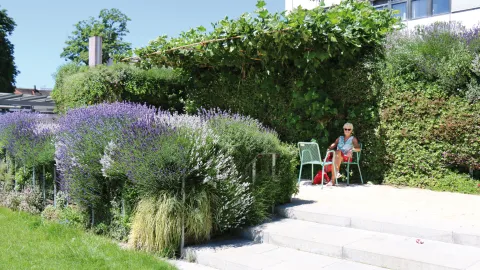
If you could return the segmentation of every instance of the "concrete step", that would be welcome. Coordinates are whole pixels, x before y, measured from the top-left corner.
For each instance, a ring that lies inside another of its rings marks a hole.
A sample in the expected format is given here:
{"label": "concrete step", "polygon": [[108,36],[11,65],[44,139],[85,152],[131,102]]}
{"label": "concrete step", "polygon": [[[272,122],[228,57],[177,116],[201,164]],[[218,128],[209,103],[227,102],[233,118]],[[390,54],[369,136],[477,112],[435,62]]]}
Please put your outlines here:
{"label": "concrete step", "polygon": [[277,246],[269,244],[255,243],[243,240],[236,240],[234,241],[224,241],[211,244],[205,246],[189,248],[187,252],[194,256],[198,265],[212,267],[216,269],[227,270],[289,270],[293,269],[312,270],[382,270],[383,268],[368,265],[330,257],[292,249]]}
{"label": "concrete step", "polygon": [[357,229],[346,227],[335,226],[291,219],[285,219],[264,224],[244,231],[243,236],[254,241],[312,253],[392,269],[422,269],[437,270],[454,269],[471,270],[478,269],[480,262],[480,248],[431,240],[420,239],[409,237]]}
{"label": "concrete step", "polygon": [[372,213],[369,209],[361,210],[358,209],[354,210],[349,209],[347,205],[337,206],[327,203],[321,203],[303,204],[301,200],[295,203],[281,206],[276,208],[277,213],[282,217],[337,226],[354,228],[363,230],[386,233],[432,240],[469,246],[480,247],[480,227],[471,224],[467,224],[453,220],[437,219],[430,217],[423,217],[418,214],[417,215],[401,213],[397,213],[393,210],[390,212]]}
{"label": "concrete step", "polygon": [[180,260],[169,260],[168,262],[175,266],[180,270],[215,270],[215,268],[213,268],[206,266],[201,265],[194,263],[184,261]]}

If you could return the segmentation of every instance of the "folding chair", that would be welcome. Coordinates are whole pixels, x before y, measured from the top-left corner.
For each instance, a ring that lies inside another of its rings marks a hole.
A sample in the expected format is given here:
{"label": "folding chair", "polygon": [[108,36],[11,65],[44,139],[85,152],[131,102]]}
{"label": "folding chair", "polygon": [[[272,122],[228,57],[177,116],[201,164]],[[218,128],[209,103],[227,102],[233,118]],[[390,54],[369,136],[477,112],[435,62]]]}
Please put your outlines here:
{"label": "folding chair", "polygon": [[[360,151],[358,152],[353,152],[352,158],[351,161],[341,163],[347,165],[347,169],[346,167],[347,173],[347,185],[349,185],[350,170],[349,169],[350,165],[357,165],[361,180],[362,185],[364,183],[359,164],[360,162],[361,153],[363,149],[363,146],[360,142]],[[339,180],[338,178],[337,181]]]}
{"label": "folding chair", "polygon": [[[326,162],[326,160],[330,152],[332,152],[335,158],[335,151],[331,150],[327,151],[325,158],[324,158],[322,162],[320,151],[317,143],[311,142],[300,142],[298,143],[300,158],[300,169],[298,181],[299,183],[301,178],[302,170],[303,165],[312,165],[311,173],[312,171],[312,183],[314,179],[314,165],[318,165],[322,166],[322,189],[323,187],[324,179],[323,174],[324,176],[324,166],[328,165],[332,165],[334,167],[332,161]],[[336,173],[336,171],[333,167],[334,172],[332,173]]]}

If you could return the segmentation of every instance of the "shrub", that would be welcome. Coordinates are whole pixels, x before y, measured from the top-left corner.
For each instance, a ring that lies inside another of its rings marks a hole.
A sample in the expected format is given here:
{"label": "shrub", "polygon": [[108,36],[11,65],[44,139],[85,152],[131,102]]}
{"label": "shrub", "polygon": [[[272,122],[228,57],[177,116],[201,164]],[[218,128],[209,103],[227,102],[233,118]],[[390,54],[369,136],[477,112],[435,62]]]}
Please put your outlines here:
{"label": "shrub", "polygon": [[34,190],[30,188],[27,188],[20,192],[12,191],[8,192],[4,192],[0,194],[0,205],[11,209],[17,211],[22,211],[27,212],[33,214],[37,214],[41,213],[44,207],[44,203],[42,198],[42,194],[38,191]]}
{"label": "shrub", "polygon": [[75,206],[71,205],[63,207],[54,207],[53,205],[49,205],[42,211],[41,215],[44,220],[48,220],[53,221],[70,226],[78,228],[86,228],[87,219],[83,213]]}
{"label": "shrub", "polygon": [[[142,225],[146,215],[151,215],[170,218],[170,207],[161,207],[153,211],[148,212],[141,210],[148,206],[151,200],[170,205],[179,205],[181,213],[183,208],[189,213],[186,222],[187,237],[196,242],[210,238],[213,230],[223,231],[243,225],[249,210],[251,199],[248,193],[248,184],[242,184],[238,178],[238,173],[232,158],[218,143],[218,135],[213,132],[200,117],[195,116],[173,115],[161,111],[156,115],[150,113],[127,128],[119,139],[109,144],[102,159],[103,171],[105,175],[123,173],[133,183],[139,192],[139,196],[152,198],[138,203],[142,205],[135,213],[132,228],[132,237],[143,239],[140,235],[146,233],[139,230],[150,230]],[[178,228],[168,227],[152,242],[145,240],[135,240],[135,247],[163,253],[171,254],[178,249]],[[185,207],[178,200],[181,196],[182,181],[185,181],[185,190],[188,200]],[[217,226],[212,227],[212,218]],[[158,200],[158,194],[163,194]]]}
{"label": "shrub", "polygon": [[6,148],[8,155],[15,158],[18,163],[25,166],[30,167],[43,164],[47,164],[53,161],[54,153],[53,136],[57,127],[55,124],[50,121],[47,115],[36,113],[21,112],[17,112],[9,113],[0,117],[0,145]]}
{"label": "shrub", "polygon": [[[255,224],[261,222],[268,217],[272,206],[282,203],[289,202],[292,194],[296,193],[297,189],[295,178],[295,169],[298,162],[295,149],[287,145],[280,142],[277,135],[274,131],[267,129],[256,120],[249,117],[245,117],[240,115],[233,115],[219,111],[204,111],[199,115],[208,119],[208,126],[217,134],[219,145],[232,155],[236,168],[242,168],[239,172],[242,176],[243,180],[251,183],[250,192],[253,196],[253,203],[248,216],[247,224]],[[254,159],[258,159],[257,164],[257,177],[254,183],[252,177],[252,163]],[[275,177],[272,176],[272,164],[271,153],[277,154],[277,163],[275,169]],[[265,155],[259,157],[260,153]]]}
{"label": "shrub", "polygon": [[81,228],[85,228],[87,227],[88,219],[81,207],[74,205],[68,205],[70,206],[63,208],[65,209],[61,209],[60,222],[60,223],[69,225],[75,227]]}
{"label": "shrub", "polygon": [[97,215],[96,219],[98,222],[108,220],[109,212],[109,205],[113,198],[121,197],[121,193],[124,183],[123,178],[105,178],[102,174],[100,160],[108,143],[119,137],[123,129],[130,123],[135,121],[152,110],[146,106],[123,103],[114,103],[69,110],[59,121],[59,130],[56,141],[56,154],[57,167],[61,174],[62,180],[62,186],[76,202],[85,209],[93,208]]}
{"label": "shrub", "polygon": [[379,130],[384,136],[386,173],[385,178],[386,183],[469,193],[477,193],[477,183],[466,175],[470,169],[480,169],[480,144],[477,140],[480,136],[480,108],[476,99],[476,88],[479,77],[476,73],[476,51],[473,46],[480,38],[456,24],[439,23],[418,29],[416,33],[407,35],[401,33],[387,45],[387,52],[383,69],[379,69],[384,87],[380,108],[381,116]]}
{"label": "shrub", "polygon": [[55,207],[52,205],[47,205],[43,211],[42,210],[41,216],[43,219],[48,220],[58,221],[60,218],[60,209]]}
{"label": "shrub", "polygon": [[[57,158],[68,162],[59,166],[64,176],[67,185],[75,199],[80,200],[85,209],[105,201],[113,194],[120,198],[134,189],[132,201],[139,203],[133,217],[131,237],[135,247],[162,253],[174,254],[178,247],[178,229],[175,225],[154,225],[165,218],[172,219],[173,213],[187,211],[186,228],[188,242],[195,243],[208,239],[214,234],[223,232],[249,224],[255,224],[268,217],[273,205],[287,201],[295,191],[294,164],[290,163],[295,155],[291,148],[281,143],[274,132],[268,130],[255,120],[246,117],[211,111],[206,111],[194,116],[172,114],[164,111],[144,110],[140,118],[116,107],[125,105],[112,104],[92,106],[115,111],[107,118],[98,113],[91,117],[85,116],[61,120],[59,138],[64,141],[57,149]],[[249,174],[248,162],[259,154],[274,151],[280,154],[276,178],[271,177],[271,166],[267,164],[258,168],[258,178],[254,184]],[[113,219],[101,219],[111,228],[95,227],[105,233],[116,234],[121,239],[128,228],[127,219],[115,219],[119,211],[111,209],[110,215]],[[92,143],[92,139],[101,129],[107,136]],[[181,204],[183,180],[185,184],[186,205]],[[99,112],[99,108],[85,108],[86,111]],[[88,190],[96,191],[109,190],[109,194],[94,192]],[[143,235],[155,235],[155,238],[148,238]],[[161,235],[157,226],[163,226]],[[85,158],[87,148],[90,158]],[[121,185],[117,179],[125,179]],[[93,186],[91,176],[96,178]],[[117,186],[107,186],[113,182]]]}
{"label": "shrub", "polygon": [[129,236],[131,226],[130,217],[127,213],[122,213],[121,205],[115,200],[111,202],[111,221],[109,227],[108,235],[115,239],[120,241],[124,241],[128,239],[128,234]]}
{"label": "shrub", "polygon": [[135,102],[145,102],[151,105],[168,109],[179,111],[183,110],[182,98],[183,92],[183,84],[178,74],[174,71],[170,69],[160,68],[154,68],[147,70],[143,70],[127,64],[115,64],[111,66],[98,66],[94,68],[90,68],[73,64],[68,64],[61,67],[57,72],[55,86],[51,97],[56,101],[58,111],[65,111],[69,108],[73,108],[88,105],[96,104],[104,102],[126,101]]}

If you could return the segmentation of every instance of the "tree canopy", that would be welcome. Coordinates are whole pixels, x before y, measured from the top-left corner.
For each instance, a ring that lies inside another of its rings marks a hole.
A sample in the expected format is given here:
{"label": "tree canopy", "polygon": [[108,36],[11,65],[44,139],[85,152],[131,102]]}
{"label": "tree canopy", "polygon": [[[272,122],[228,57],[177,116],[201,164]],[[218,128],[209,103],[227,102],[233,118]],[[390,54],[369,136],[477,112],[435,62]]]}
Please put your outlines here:
{"label": "tree canopy", "polygon": [[89,55],[88,57],[89,38],[92,36],[101,36],[103,40],[102,45],[102,63],[106,62],[115,55],[123,55],[131,50],[131,44],[127,42],[123,41],[123,39],[129,32],[127,28],[127,22],[131,20],[123,13],[119,10],[114,8],[112,9],[102,9],[99,14],[98,18],[91,17],[87,20],[81,21],[74,25],[75,29],[69,37],[63,50],[60,57],[73,61],[83,63],[88,65]]}
{"label": "tree canopy", "polygon": [[10,17],[8,17],[7,10],[3,9],[0,12],[0,92],[13,92],[13,86],[15,82],[15,76],[19,73],[16,68],[14,61],[14,46],[7,37],[12,34],[14,30],[16,25],[13,19]]}

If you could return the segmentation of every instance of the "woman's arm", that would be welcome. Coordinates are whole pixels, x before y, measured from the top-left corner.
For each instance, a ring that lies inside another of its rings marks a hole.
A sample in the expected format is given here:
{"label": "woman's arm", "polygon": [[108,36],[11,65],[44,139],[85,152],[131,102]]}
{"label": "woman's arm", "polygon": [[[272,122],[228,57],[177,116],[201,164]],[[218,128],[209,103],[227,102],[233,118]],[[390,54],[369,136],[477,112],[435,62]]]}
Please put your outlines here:
{"label": "woman's arm", "polygon": [[356,137],[355,139],[354,137],[353,142],[353,147],[354,145],[353,151],[357,152],[361,151],[361,148],[359,143]]}
{"label": "woman's arm", "polygon": [[338,137],[334,143],[330,145],[331,146],[326,149],[328,150],[332,150],[336,149],[337,146],[339,141],[339,139]]}

